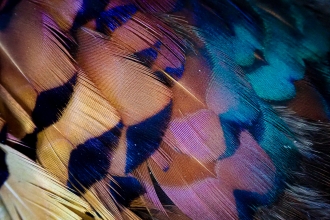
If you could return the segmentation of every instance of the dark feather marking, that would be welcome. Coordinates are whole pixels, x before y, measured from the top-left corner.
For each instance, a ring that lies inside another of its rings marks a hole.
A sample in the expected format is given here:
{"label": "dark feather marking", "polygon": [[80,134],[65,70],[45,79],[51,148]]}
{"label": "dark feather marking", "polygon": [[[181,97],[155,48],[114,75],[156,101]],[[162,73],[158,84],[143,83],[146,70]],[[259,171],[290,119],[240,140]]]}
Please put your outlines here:
{"label": "dark feather marking", "polygon": [[[258,138],[261,131],[262,133],[264,129],[261,123],[257,123],[260,121],[262,122],[262,118],[260,114],[258,118],[257,118],[251,122],[245,122],[245,123],[239,120],[235,120],[235,118],[233,114],[235,114],[234,112],[230,110],[229,112],[221,114],[219,117],[223,131],[225,139],[226,147],[226,151],[217,159],[223,159],[233,155],[239,146],[240,144],[239,138],[241,133],[244,130],[248,130],[250,133],[252,130],[252,135]],[[258,134],[255,134],[254,130],[258,132]]]}
{"label": "dark feather marking", "polygon": [[72,32],[74,37],[75,36],[75,32],[81,27],[89,21],[98,17],[102,11],[104,11],[105,8],[108,4],[109,0],[83,0],[83,3],[81,8],[78,12],[74,20],[73,25],[71,29],[71,34]]}
{"label": "dark feather marking", "polygon": [[95,216],[93,215],[89,212],[85,212],[85,213],[87,216],[93,218],[91,219],[95,219]]}
{"label": "dark feather marking", "polygon": [[125,171],[126,173],[130,173],[133,170],[151,155],[152,155],[159,146],[161,142],[166,128],[167,128],[171,115],[172,101],[165,108],[155,115],[136,125],[128,127],[127,132],[127,155]]}
{"label": "dark feather marking", "polygon": [[240,131],[241,133],[242,129],[237,122],[231,121],[226,118],[226,115],[221,115],[220,118],[221,124],[223,131],[225,139],[226,147],[226,151],[217,159],[224,159],[233,155],[239,146],[240,142],[239,141]]}
{"label": "dark feather marking", "polygon": [[114,8],[112,8],[106,11],[101,12],[100,17],[100,19],[97,19],[97,30],[103,33],[105,33],[103,23],[107,27],[113,32],[116,28],[120,27],[122,24],[127,22],[132,16],[134,14],[138,11],[137,10],[136,6],[132,5],[121,5],[123,6],[118,6]]}
{"label": "dark feather marking", "polygon": [[[182,66],[178,68],[166,67],[164,71],[165,71],[165,73],[161,71],[156,71],[153,73],[159,81],[163,83],[165,85],[169,87],[172,87],[174,83],[173,80],[174,79],[177,80],[181,78],[183,74],[184,70],[184,65],[182,65]],[[169,77],[165,74],[168,74],[170,77]],[[173,79],[172,79],[170,78],[172,77]]]}
{"label": "dark feather marking", "polygon": [[161,45],[161,42],[159,41],[155,43],[154,46],[147,49],[145,49],[141,51],[134,53],[133,56],[138,58],[139,61],[147,67],[151,67],[153,62],[157,59],[158,53],[158,51]]}
{"label": "dark feather marking", "polygon": [[35,107],[32,113],[32,119],[36,126],[41,130],[51,125],[57,121],[60,117],[62,112],[67,105],[72,95],[74,90],[74,86],[77,80],[77,73],[69,81],[64,84],[58,87],[51,89],[42,92],[38,95]]}
{"label": "dark feather marking", "polygon": [[[227,13],[224,14],[224,3],[222,2],[217,7],[212,0],[211,1],[207,1],[202,4],[203,5],[198,5],[197,1],[193,1],[196,2],[193,7],[193,9],[195,13],[196,26],[202,30],[203,30],[203,34],[208,36],[210,37],[215,34],[214,30],[215,31],[219,33],[226,33],[233,36],[234,34],[233,30],[232,29],[233,24],[229,22],[226,21],[226,17],[225,17]],[[229,15],[229,21],[233,21],[234,14]],[[213,9],[220,10],[220,12],[216,13]],[[206,27],[205,23],[209,23]],[[237,17],[237,12],[236,15]]]}
{"label": "dark feather marking", "polygon": [[9,173],[5,158],[6,156],[5,152],[4,151],[0,149],[0,189],[1,187],[8,178],[9,177]]}
{"label": "dark feather marking", "polygon": [[128,207],[132,201],[140,196],[146,192],[142,185],[139,182],[136,178],[132,177],[121,177],[113,176],[114,181],[110,181],[110,192],[117,202],[123,205]]}
{"label": "dark feather marking", "polygon": [[177,68],[167,67],[165,68],[165,72],[169,74],[172,77],[177,80],[181,78],[183,74],[184,70],[184,66],[182,65],[181,67]]}
{"label": "dark feather marking", "polygon": [[31,159],[31,160],[36,161],[37,157],[36,147],[37,141],[38,128],[33,131],[33,133],[27,134],[21,139],[22,144],[14,144],[12,147],[16,150],[20,152]]}
{"label": "dark feather marking", "polygon": [[73,39],[68,38],[68,36],[67,36],[59,30],[51,26],[47,26],[47,28],[51,31],[53,35],[56,39],[59,42],[65,47],[66,51],[63,51],[66,55],[67,51],[71,54],[69,55],[75,56],[78,49],[78,45],[75,43]]}
{"label": "dark feather marking", "polygon": [[81,193],[85,192],[85,188],[89,188],[96,182],[104,178],[106,175],[110,166],[110,154],[117,145],[120,137],[123,124],[120,122],[117,126],[97,137],[89,139],[85,143],[78,145],[76,149],[71,152],[69,162],[68,168],[69,178],[67,183],[68,187],[72,189],[76,189]]}
{"label": "dark feather marking", "polygon": [[173,202],[162,189],[158,182],[157,181],[149,168],[148,168],[153,185],[156,193],[162,205],[163,204],[164,206],[173,205],[175,204]]}
{"label": "dark feather marking", "polygon": [[252,220],[253,218],[253,214],[255,213],[255,209],[257,206],[264,205],[268,203],[268,200],[266,196],[260,195],[260,194],[242,190],[234,190],[234,192],[233,192],[236,202],[237,209],[239,217],[240,220]]}
{"label": "dark feather marking", "polygon": [[184,0],[177,0],[175,4],[175,6],[173,10],[173,11],[170,12],[174,12],[181,11],[183,8],[184,10]]}
{"label": "dark feather marking", "polygon": [[305,62],[307,67],[306,70],[306,74],[308,78],[312,84],[319,92],[322,95],[326,102],[325,107],[326,112],[328,117],[330,118],[330,66],[330,52],[329,52],[322,62],[319,63]]}
{"label": "dark feather marking", "polygon": [[9,24],[13,14],[14,9],[16,6],[21,0],[8,0],[4,6],[0,11],[0,31],[4,31],[7,27]]}
{"label": "dark feather marking", "polygon": [[1,128],[0,133],[0,143],[4,144],[6,142],[7,138],[7,131],[8,129],[7,124],[3,124],[5,125]]}
{"label": "dark feather marking", "polygon": [[172,87],[173,85],[173,81],[162,72],[161,71],[157,71],[153,73],[157,78],[157,80],[158,80],[164,84],[165,85],[169,87]]}

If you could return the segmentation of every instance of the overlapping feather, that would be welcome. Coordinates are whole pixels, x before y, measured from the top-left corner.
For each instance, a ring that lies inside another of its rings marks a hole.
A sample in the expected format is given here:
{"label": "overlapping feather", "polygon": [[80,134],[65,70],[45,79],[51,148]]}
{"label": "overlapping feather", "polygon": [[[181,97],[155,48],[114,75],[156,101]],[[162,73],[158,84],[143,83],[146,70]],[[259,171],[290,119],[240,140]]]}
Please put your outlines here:
{"label": "overlapping feather", "polygon": [[8,177],[3,184],[0,191],[1,199],[1,211],[2,219],[79,219],[93,219],[89,216],[93,215],[97,218],[94,212],[91,208],[88,203],[70,191],[53,176],[48,173],[48,172],[25,156],[6,145],[0,144],[1,152],[5,154],[5,163],[8,170]]}
{"label": "overlapping feather", "polygon": [[[322,166],[329,167],[327,153],[327,140],[318,141],[317,132],[327,136],[329,112],[329,85],[320,81],[329,82],[329,27],[305,3],[285,0],[279,2],[258,0],[235,1],[195,0],[188,1],[92,0],[65,1],[23,0],[0,4],[0,93],[0,113],[7,123],[9,136],[22,143],[13,146],[33,159],[76,194],[87,201],[95,212],[90,211],[95,218],[112,219],[172,219],[230,219],[275,218],[279,219],[314,218],[327,219],[329,215],[328,186],[328,172],[322,170]],[[65,202],[62,212],[67,213],[68,209],[90,210],[89,206],[75,206],[76,202]],[[18,161],[36,166],[24,157],[13,157],[11,162]],[[11,216],[15,214],[5,200],[7,193],[0,196]],[[68,191],[56,192],[72,198],[79,200]],[[44,201],[30,194],[37,204]],[[4,147],[12,155],[18,155],[14,150]],[[305,119],[324,122],[309,123]],[[9,173],[20,172],[17,167]],[[286,106],[278,112],[278,105]],[[40,174],[34,180],[37,185]],[[40,190],[40,196],[48,193]],[[27,185],[27,174],[24,181]]]}

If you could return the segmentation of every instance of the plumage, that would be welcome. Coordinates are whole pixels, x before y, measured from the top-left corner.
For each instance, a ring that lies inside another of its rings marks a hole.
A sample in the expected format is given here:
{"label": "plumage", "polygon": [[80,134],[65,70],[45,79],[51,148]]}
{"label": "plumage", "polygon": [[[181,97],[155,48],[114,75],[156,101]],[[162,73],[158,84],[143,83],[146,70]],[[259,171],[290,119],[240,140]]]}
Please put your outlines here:
{"label": "plumage", "polygon": [[[0,144],[2,161],[1,168],[1,182],[2,186],[0,191],[2,203],[1,207],[3,211],[2,214],[6,215],[10,214],[10,219],[39,219],[43,218],[56,219],[90,219],[89,215],[95,215],[95,213],[87,203],[76,195],[69,191],[57,180],[41,167],[18,152],[10,148],[9,146]],[[3,216],[2,219],[7,218]],[[7,214],[4,213],[8,210]]]}
{"label": "plumage", "polygon": [[254,0],[153,0],[53,0],[0,1],[0,146],[0,218],[5,219],[249,219],[330,219],[329,181],[330,171],[328,142],[330,109],[329,90],[330,74],[330,32],[328,2],[319,0],[282,0],[278,1]]}

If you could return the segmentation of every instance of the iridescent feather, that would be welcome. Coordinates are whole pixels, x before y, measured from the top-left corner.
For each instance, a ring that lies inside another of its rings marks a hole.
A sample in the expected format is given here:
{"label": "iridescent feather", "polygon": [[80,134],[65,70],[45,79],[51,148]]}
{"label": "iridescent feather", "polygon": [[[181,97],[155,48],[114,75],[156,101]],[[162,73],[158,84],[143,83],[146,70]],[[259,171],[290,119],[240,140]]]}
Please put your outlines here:
{"label": "iridescent feather", "polygon": [[4,145],[0,145],[0,216],[5,219],[34,219],[38,218],[63,219],[309,219],[330,219],[329,182],[329,155],[328,144],[330,108],[330,29],[328,2],[319,0],[285,0],[277,1],[255,0],[72,0],[2,0],[0,5],[0,140]]}

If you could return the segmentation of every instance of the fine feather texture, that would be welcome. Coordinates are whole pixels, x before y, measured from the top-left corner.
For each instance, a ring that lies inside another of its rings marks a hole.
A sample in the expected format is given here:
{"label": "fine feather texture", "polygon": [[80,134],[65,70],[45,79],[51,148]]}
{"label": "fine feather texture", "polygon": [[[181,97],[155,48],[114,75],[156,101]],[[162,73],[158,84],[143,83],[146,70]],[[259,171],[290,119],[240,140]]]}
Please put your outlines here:
{"label": "fine feather texture", "polygon": [[9,175],[3,184],[0,191],[1,199],[1,211],[2,219],[40,219],[44,218],[51,219],[90,219],[87,214],[89,212],[94,213],[90,207],[86,202],[65,188],[61,183],[51,176],[42,168],[18,152],[5,145],[0,144],[1,152],[5,154],[5,161]]}
{"label": "fine feather texture", "polygon": [[[119,219],[330,219],[329,153],[328,144],[330,108],[329,92],[330,72],[330,33],[326,1],[296,0],[267,1],[263,0],[152,0],[73,0],[15,0],[0,2],[0,139],[6,156],[0,159],[0,196],[4,209],[0,214],[16,219],[33,219],[51,214],[35,208],[28,212],[18,202],[29,197],[33,204],[58,204],[57,209],[47,208],[64,219],[74,218]],[[31,188],[27,193],[19,187],[19,195],[16,200],[6,188],[18,179]],[[26,169],[18,165],[36,168],[21,176],[16,175]]]}

